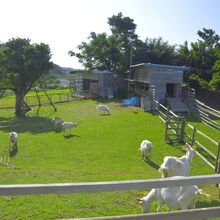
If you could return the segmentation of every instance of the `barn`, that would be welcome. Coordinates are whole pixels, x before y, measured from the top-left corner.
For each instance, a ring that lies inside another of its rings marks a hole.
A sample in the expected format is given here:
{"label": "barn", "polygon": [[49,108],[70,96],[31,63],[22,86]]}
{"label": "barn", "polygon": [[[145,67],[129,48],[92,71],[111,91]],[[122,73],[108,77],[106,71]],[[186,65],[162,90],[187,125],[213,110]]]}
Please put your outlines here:
{"label": "barn", "polygon": [[173,111],[188,111],[186,105],[182,102],[181,98],[183,78],[184,73],[189,71],[191,69],[188,67],[182,66],[166,65],[146,63],[140,63],[142,64],[133,65],[131,66],[130,77],[127,79],[128,83],[128,90],[130,95],[135,95],[141,98],[145,98],[145,102],[150,102],[149,95],[153,95],[155,99],[159,100],[162,103],[166,103],[170,106]]}
{"label": "barn", "polygon": [[97,96],[103,97],[112,98],[114,94],[117,89],[117,76],[113,73],[110,71],[98,71],[100,70],[93,71],[79,70],[75,70],[70,72],[70,89],[74,91],[76,94],[84,96],[93,97],[99,97]]}

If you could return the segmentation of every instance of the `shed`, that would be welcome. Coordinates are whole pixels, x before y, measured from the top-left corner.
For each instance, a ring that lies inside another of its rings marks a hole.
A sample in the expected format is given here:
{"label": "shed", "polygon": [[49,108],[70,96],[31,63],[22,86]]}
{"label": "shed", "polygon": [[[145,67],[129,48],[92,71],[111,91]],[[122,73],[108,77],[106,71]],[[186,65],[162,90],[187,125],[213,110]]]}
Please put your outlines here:
{"label": "shed", "polygon": [[76,94],[91,97],[98,97],[96,96],[112,98],[116,88],[116,76],[110,71],[98,71],[100,70],[93,71],[79,70],[75,70],[70,72],[70,89],[74,91]]}
{"label": "shed", "polygon": [[155,98],[156,98],[162,102],[164,102],[167,97],[177,98],[181,96],[181,86],[183,82],[183,75],[184,71],[189,71],[190,69],[189,67],[181,66],[166,65],[146,63],[140,63],[142,64],[132,65],[131,68],[131,76],[129,80],[128,78],[129,85],[133,87],[136,91],[141,90],[147,90],[150,86],[154,86],[155,88]]}
{"label": "shed", "polygon": [[128,89],[130,94],[135,95],[142,97],[149,96],[149,92],[153,91],[155,99],[159,100],[161,103],[165,103],[167,101],[173,103],[173,100],[180,101],[182,90],[183,76],[184,72],[190,71],[189,67],[182,66],[166,65],[146,63],[140,63],[142,64],[132,65],[131,68],[130,76],[128,80]]}

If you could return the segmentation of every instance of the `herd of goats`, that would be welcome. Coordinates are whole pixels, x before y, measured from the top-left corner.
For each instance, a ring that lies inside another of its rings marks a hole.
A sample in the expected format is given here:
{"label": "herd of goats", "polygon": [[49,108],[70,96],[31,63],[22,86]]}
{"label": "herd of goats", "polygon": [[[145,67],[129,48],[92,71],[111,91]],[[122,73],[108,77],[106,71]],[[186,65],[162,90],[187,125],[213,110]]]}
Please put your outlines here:
{"label": "herd of goats", "polygon": [[[199,195],[203,195],[206,197],[210,196],[204,193],[195,185],[188,186],[182,186],[163,188],[155,188],[150,191],[147,195],[137,200],[142,205],[144,214],[150,212],[151,205],[154,200],[156,200],[158,205],[157,212],[161,211],[161,206],[165,203],[169,209],[173,209],[182,210],[195,208],[196,197]],[[196,152],[194,148],[187,144],[184,147],[186,151],[186,154],[179,158],[172,156],[165,156],[163,162],[158,170],[161,174],[162,178],[170,177],[171,178],[175,178],[175,176],[188,176],[190,171],[191,161]],[[71,128],[77,127],[77,123],[68,122],[64,122],[60,117],[55,117],[51,120],[54,124],[55,128],[61,127],[64,135],[71,134]],[[153,147],[151,142],[147,140],[143,140],[140,146],[140,150],[142,159],[146,160],[148,156],[150,156]],[[17,148],[17,144],[18,134],[15,132],[10,132],[9,137],[10,147]],[[110,110],[108,106],[103,104],[100,104],[95,108],[106,115],[110,115]]]}

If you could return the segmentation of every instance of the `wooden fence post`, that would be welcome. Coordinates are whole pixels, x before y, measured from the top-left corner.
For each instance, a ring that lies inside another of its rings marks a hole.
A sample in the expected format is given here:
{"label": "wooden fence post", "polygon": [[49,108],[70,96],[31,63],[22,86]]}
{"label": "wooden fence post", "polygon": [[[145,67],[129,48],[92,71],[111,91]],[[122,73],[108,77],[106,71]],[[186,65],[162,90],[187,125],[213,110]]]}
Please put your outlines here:
{"label": "wooden fence post", "polygon": [[181,120],[182,120],[181,129],[180,142],[183,142],[185,134],[185,129],[186,121],[184,117],[182,115]]}
{"label": "wooden fence post", "polygon": [[167,121],[169,118],[169,113],[170,109],[169,111],[169,106],[167,106],[166,119]]}
{"label": "wooden fence post", "polygon": [[195,135],[197,130],[196,127],[194,127],[193,132],[192,139],[191,146],[193,146],[195,141]]}
{"label": "wooden fence post", "polygon": [[156,114],[159,115],[159,113],[160,105],[159,100],[158,100],[156,108]]}
{"label": "wooden fence post", "polygon": [[220,153],[220,140],[218,143],[218,147],[217,151],[216,160],[215,169],[215,173],[220,173],[220,163],[219,159]]}

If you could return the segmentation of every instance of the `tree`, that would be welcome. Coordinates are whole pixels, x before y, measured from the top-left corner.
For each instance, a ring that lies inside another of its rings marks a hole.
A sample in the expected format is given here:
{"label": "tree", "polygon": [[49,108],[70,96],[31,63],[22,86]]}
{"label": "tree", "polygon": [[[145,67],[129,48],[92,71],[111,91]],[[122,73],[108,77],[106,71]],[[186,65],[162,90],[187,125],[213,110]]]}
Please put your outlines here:
{"label": "tree", "polygon": [[216,60],[216,61],[213,68],[213,76],[209,83],[209,87],[211,91],[216,91],[220,92],[220,50],[217,55],[218,56],[218,60]]}
{"label": "tree", "polygon": [[91,32],[88,38],[88,42],[82,42],[78,47],[80,52],[76,53],[71,51],[68,53],[72,56],[76,56],[86,69],[109,70],[113,71],[119,74],[124,74],[128,69],[130,65],[130,57],[131,47],[136,44],[137,49],[140,43],[136,34],[135,35],[136,24],[134,24],[133,20],[128,17],[124,17],[121,12],[117,14],[119,15],[114,15],[110,18],[108,18],[108,23],[110,27],[112,34],[108,36],[106,33],[97,34],[93,32]]}
{"label": "tree", "polygon": [[49,46],[43,43],[39,44],[31,44],[29,39],[13,38],[1,46],[0,51],[0,74],[1,79],[0,88],[5,89],[9,89],[14,91],[16,97],[15,112],[17,117],[24,116],[26,112],[25,108],[26,104],[24,98],[35,82],[39,80],[43,76],[48,73],[52,65],[50,61],[51,55]]}
{"label": "tree", "polygon": [[89,38],[88,36],[89,42],[90,43],[82,42],[78,47],[78,49],[82,52],[78,53],[70,52],[70,53],[78,58],[80,63],[82,63],[86,69],[110,70],[113,71],[117,68],[117,60],[119,59],[117,46],[116,39],[112,36],[107,36],[106,33],[97,34],[93,32],[91,32]]}
{"label": "tree", "polygon": [[167,42],[169,41],[164,41],[160,36],[159,38],[155,38],[151,39],[150,38],[146,38],[145,42],[146,46],[146,61],[144,62],[147,62],[159,64],[164,64],[169,65],[176,64],[176,61],[177,53],[175,49],[175,45],[171,45]]}
{"label": "tree", "polygon": [[[214,90],[214,88],[218,88],[213,84],[215,80],[217,82],[216,73],[214,77],[214,66],[216,62],[219,58],[218,59],[218,55],[220,48],[220,36],[214,33],[216,32],[211,29],[202,28],[204,29],[201,32],[200,29],[197,33],[200,38],[197,42],[192,42],[190,46],[191,46],[190,50],[187,43],[185,43],[182,47],[181,45],[179,51],[180,59],[184,61],[191,67],[192,71],[191,75],[189,76],[189,80],[192,85],[193,82],[196,86],[197,84],[202,88],[208,90]],[[213,78],[214,81],[212,81]]]}

